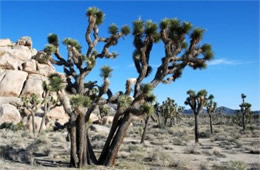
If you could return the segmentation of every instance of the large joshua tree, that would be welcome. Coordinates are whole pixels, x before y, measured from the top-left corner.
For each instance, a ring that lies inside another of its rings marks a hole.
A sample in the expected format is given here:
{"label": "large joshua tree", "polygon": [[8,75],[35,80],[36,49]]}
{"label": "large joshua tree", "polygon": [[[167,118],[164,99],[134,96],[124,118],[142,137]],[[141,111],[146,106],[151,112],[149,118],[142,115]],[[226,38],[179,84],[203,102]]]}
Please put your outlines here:
{"label": "large joshua tree", "polygon": [[196,143],[199,142],[199,138],[198,121],[198,116],[200,112],[201,112],[203,108],[206,104],[208,100],[212,99],[213,96],[211,94],[208,98],[207,96],[207,92],[206,90],[202,90],[196,93],[194,91],[190,90],[188,91],[187,92],[188,96],[185,102],[185,105],[189,105],[193,111],[195,120],[195,131],[194,129],[195,135],[195,141]]}
{"label": "large joshua tree", "polygon": [[[105,73],[109,69],[102,69],[102,75],[104,78],[104,82],[102,86],[97,86],[96,82],[84,82],[86,76],[91,72],[95,65],[98,58],[115,58],[117,54],[108,52],[109,47],[116,45],[119,39],[130,32],[129,27],[125,26],[119,31],[118,27],[113,23],[109,28],[110,37],[106,38],[100,37],[98,33],[98,26],[103,22],[104,14],[96,8],[89,8],[87,12],[87,17],[89,22],[85,36],[88,47],[86,54],[81,54],[81,47],[77,41],[72,39],[66,39],[62,42],[67,46],[68,54],[68,59],[63,58],[59,52],[58,36],[52,33],[48,38],[49,43],[48,47],[51,54],[54,53],[55,58],[49,58],[52,63],[63,66],[66,77],[67,86],[65,90],[60,90],[58,94],[66,112],[70,115],[71,158],[71,166],[76,167],[81,167],[87,164],[96,164],[108,166],[114,165],[116,156],[123,141],[133,115],[138,116],[142,115],[146,113],[145,109],[152,97],[152,90],[160,83],[171,83],[181,76],[182,71],[187,65],[195,69],[201,69],[206,67],[206,61],[210,60],[213,56],[210,45],[206,44],[200,44],[203,36],[204,30],[197,28],[193,29],[192,24],[188,22],[181,22],[177,19],[164,19],[160,24],[160,29],[158,32],[158,25],[150,20],[145,22],[140,19],[133,22],[133,28],[134,44],[135,50],[133,54],[133,59],[138,75],[135,82],[131,79],[127,80],[125,93],[119,93],[115,96],[111,96],[108,88],[109,84],[108,77]],[[85,124],[89,119],[90,115],[97,106],[108,102],[113,102],[117,104],[117,110],[108,136],[99,158],[97,159],[94,153],[90,142]],[[158,67],[154,77],[151,82],[144,84],[143,80],[151,74],[152,68],[149,64],[150,55],[153,45],[161,40],[165,50],[160,66]],[[94,49],[99,42],[104,43],[103,49],[99,53]],[[71,93],[75,96],[69,101],[67,93]],[[109,94],[107,100],[102,99],[102,95]],[[131,98],[131,93],[132,85],[134,85],[134,92]],[[190,40],[189,45],[185,40],[188,36]],[[50,56],[44,51],[43,55]]]}
{"label": "large joshua tree", "polygon": [[206,104],[207,112],[209,116],[210,120],[210,130],[211,134],[213,134],[213,130],[212,117],[215,112],[217,107],[217,103],[213,101],[214,97],[212,94],[209,98],[209,100]]}
{"label": "large joshua tree", "polygon": [[242,93],[241,96],[242,100],[242,104],[240,104],[240,110],[242,114],[242,123],[243,131],[247,130],[246,129],[246,122],[245,124],[246,120],[245,122],[246,115],[249,115],[251,111],[251,104],[246,102],[245,101],[246,95]]}

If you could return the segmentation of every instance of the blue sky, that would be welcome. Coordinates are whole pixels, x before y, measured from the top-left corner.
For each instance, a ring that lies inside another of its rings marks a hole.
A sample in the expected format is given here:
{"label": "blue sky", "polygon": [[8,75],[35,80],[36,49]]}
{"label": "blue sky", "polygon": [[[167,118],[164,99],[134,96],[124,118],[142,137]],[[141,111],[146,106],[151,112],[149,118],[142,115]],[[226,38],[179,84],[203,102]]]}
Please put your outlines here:
{"label": "blue sky", "polygon": [[[87,19],[85,15],[86,9],[89,7],[95,6],[99,8],[106,14],[104,23],[100,27],[100,36],[108,36],[107,32],[107,28],[110,24],[114,23],[120,26],[127,24],[132,26],[132,22],[140,17],[144,20],[150,19],[158,23],[166,17],[171,18],[176,17],[183,21],[190,21],[195,26],[207,29],[202,42],[211,44],[215,55],[215,59],[209,63],[208,68],[204,70],[193,70],[189,68],[185,70],[181,78],[171,84],[167,85],[160,84],[154,91],[158,101],[164,100],[168,97],[174,98],[179,105],[184,105],[184,100],[187,98],[186,91],[190,89],[197,91],[201,89],[206,89],[209,93],[214,94],[216,100],[219,106],[226,106],[237,110],[241,101],[240,94],[244,92],[247,96],[247,101],[251,103],[253,110],[260,110],[259,63],[259,1],[216,1],[212,2],[202,1],[126,1],[99,1],[95,2],[85,1],[29,1],[2,1],[1,4],[0,38],[9,38],[15,42],[19,37],[28,35],[32,37],[33,43],[33,47],[39,50],[43,49],[47,41],[47,35],[52,32],[58,34],[61,41],[68,36],[77,39],[83,47],[83,53],[86,53],[87,45],[84,38],[87,23]],[[124,91],[125,79],[138,76],[133,66],[132,55],[134,48],[132,44],[133,36],[129,35],[124,40],[120,40],[117,46],[110,49],[120,54],[119,58],[112,60],[103,59],[98,61],[98,64],[91,74],[87,77],[87,80],[97,80],[102,83],[99,73],[100,68],[104,65],[108,65],[114,68],[113,75],[111,79],[111,88],[114,93],[120,90]],[[157,67],[160,63],[160,59],[164,56],[164,51],[162,43],[154,45],[150,62],[153,67],[153,74],[145,82],[149,82],[153,77]],[[66,48],[61,46],[62,55],[66,57]]]}

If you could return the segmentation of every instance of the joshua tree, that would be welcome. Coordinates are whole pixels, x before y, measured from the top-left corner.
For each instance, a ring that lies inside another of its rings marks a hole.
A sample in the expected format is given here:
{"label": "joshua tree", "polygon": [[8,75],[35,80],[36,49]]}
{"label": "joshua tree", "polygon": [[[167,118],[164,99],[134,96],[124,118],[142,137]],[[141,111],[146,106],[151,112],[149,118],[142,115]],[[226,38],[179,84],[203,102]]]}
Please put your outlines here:
{"label": "joshua tree", "polygon": [[[102,69],[102,75],[104,78],[104,82],[102,86],[97,86],[96,82],[84,83],[85,77],[91,72],[95,65],[98,58],[114,58],[118,55],[109,52],[109,47],[116,45],[119,39],[130,32],[129,26],[123,26],[120,31],[114,23],[109,28],[110,37],[106,38],[101,38],[98,33],[98,26],[103,22],[104,14],[98,8],[88,8],[87,15],[89,22],[85,36],[88,47],[86,55],[81,54],[81,47],[77,41],[72,39],[66,39],[62,42],[67,46],[68,54],[68,58],[64,59],[59,52],[58,35],[52,34],[48,37],[49,45],[56,48],[52,51],[57,59],[49,58],[52,63],[63,66],[66,77],[67,84],[65,90],[59,90],[58,95],[65,110],[70,115],[71,161],[71,166],[76,167],[81,167],[87,164],[96,164],[108,166],[114,165],[115,159],[119,150],[131,121],[133,115],[139,116],[146,113],[143,109],[149,102],[152,90],[160,83],[171,83],[181,76],[183,70],[187,65],[195,69],[201,69],[206,67],[206,61],[210,60],[213,56],[210,45],[206,44],[199,44],[203,36],[204,30],[197,28],[193,29],[191,23],[187,22],[181,22],[177,19],[164,19],[160,24],[160,30],[158,33],[158,25],[150,20],[145,22],[140,19],[133,22],[133,28],[134,44],[135,50],[133,54],[133,59],[138,75],[137,79],[133,81],[128,80],[126,84],[126,89],[125,93],[116,93],[116,96],[112,96],[108,88],[109,84],[108,78],[110,74],[106,74],[107,69]],[[113,102],[118,105],[109,134],[107,138],[99,159],[97,159],[90,143],[85,123],[89,120],[90,115],[97,106],[107,102]],[[149,64],[150,53],[154,44],[162,40],[165,50],[161,64],[158,68],[152,81],[146,84],[142,83],[152,70]],[[104,46],[100,53],[94,50],[98,42],[103,42]],[[133,97],[130,97],[131,87],[134,83],[134,90]],[[75,95],[70,101],[66,92]],[[107,100],[102,99],[102,96],[107,93],[109,95]],[[189,35],[190,39],[189,46],[185,40]],[[94,91],[94,87],[98,87],[98,92]],[[93,33],[93,39],[91,39],[90,33]]]}
{"label": "joshua tree", "polygon": [[144,114],[145,112],[145,119],[143,131],[141,138],[141,139],[140,143],[144,143],[144,141],[145,137],[148,124],[149,120],[149,119],[154,113],[154,105],[151,104],[154,102],[155,98],[152,94],[148,99],[151,101],[147,101],[147,103],[141,106],[141,110],[142,110]]}
{"label": "joshua tree", "polygon": [[205,90],[198,91],[196,95],[195,92],[191,90],[190,90],[186,93],[190,96],[186,98],[185,105],[189,105],[193,111],[195,119],[195,141],[196,143],[199,142],[199,138],[198,121],[198,116],[200,112],[201,112],[203,108],[206,104],[208,100],[208,99],[212,99],[212,95],[211,94],[208,98],[207,95],[207,91]]}
{"label": "joshua tree", "polygon": [[179,118],[180,115],[179,114],[181,110],[180,109],[173,99],[170,99],[169,97],[164,101],[163,102],[161,108],[161,113],[164,118],[164,126],[168,125],[167,124],[167,120],[170,119],[170,125],[173,126],[171,125],[175,124],[175,120]]}
{"label": "joshua tree", "polygon": [[214,97],[212,94],[210,97],[209,95],[209,100],[206,104],[207,112],[209,116],[210,120],[210,129],[212,135],[213,133],[213,128],[212,121],[212,117],[216,110],[217,104],[216,102],[213,102]]}
{"label": "joshua tree", "polygon": [[35,121],[35,112],[39,109],[41,104],[41,100],[37,97],[37,95],[33,93],[34,94],[30,94],[30,96],[22,96],[21,99],[23,104],[18,106],[19,110],[23,110],[25,112],[29,113],[28,116],[31,117],[32,117],[32,126],[34,137],[36,134],[35,123],[34,119]]}
{"label": "joshua tree", "polygon": [[161,126],[161,117],[160,119],[161,115],[161,108],[159,103],[157,101],[154,106],[155,113],[157,117],[158,125],[160,128]]}
{"label": "joshua tree", "polygon": [[[41,123],[38,134],[40,134],[41,131],[43,126],[43,123],[45,123],[46,116],[48,112],[49,112],[54,108],[60,105],[60,104],[56,99],[55,100],[51,94],[52,93],[62,89],[64,86],[63,80],[61,79],[59,79],[59,75],[55,73],[56,74],[51,74],[48,79],[52,81],[48,84],[45,80],[42,85],[44,90],[43,96],[43,100],[42,102],[44,105],[44,111]],[[56,84],[60,83],[60,87],[55,85]],[[55,81],[57,82],[54,82]]]}
{"label": "joshua tree", "polygon": [[247,130],[246,129],[246,125],[245,121],[246,115],[249,115],[251,111],[251,105],[250,103],[246,103],[245,101],[246,95],[242,93],[241,96],[242,100],[242,104],[238,105],[240,106],[240,110],[242,114],[242,123],[243,131]]}

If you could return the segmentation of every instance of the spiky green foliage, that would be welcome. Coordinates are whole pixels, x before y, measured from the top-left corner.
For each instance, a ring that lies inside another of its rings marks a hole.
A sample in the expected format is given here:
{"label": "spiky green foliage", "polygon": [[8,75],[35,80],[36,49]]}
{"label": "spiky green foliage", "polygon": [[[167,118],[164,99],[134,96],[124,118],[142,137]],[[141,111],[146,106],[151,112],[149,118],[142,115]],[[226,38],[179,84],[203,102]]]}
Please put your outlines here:
{"label": "spiky green foliage", "polygon": [[162,20],[160,24],[160,28],[163,29],[167,28],[170,24],[170,21],[172,21],[168,18],[166,18]]}
{"label": "spiky green foliage", "polygon": [[154,113],[154,109],[153,105],[150,104],[146,102],[147,103],[144,103],[141,107],[141,111],[146,114],[148,115],[152,115]]}
{"label": "spiky green foliage", "polygon": [[128,35],[130,32],[131,31],[129,26],[126,25],[122,27],[121,30],[122,34],[124,35]]}
{"label": "spiky green foliage", "polygon": [[80,107],[78,106],[88,107],[90,105],[91,101],[91,99],[87,96],[82,96],[76,95],[78,96],[73,96],[70,100],[73,107]]}
{"label": "spiky green foliage", "polygon": [[77,49],[80,54],[81,52],[81,48],[82,48],[78,41],[71,38],[65,38],[62,43],[65,45],[69,45],[76,48]]}
{"label": "spiky green foliage", "polygon": [[96,16],[96,24],[98,25],[102,24],[104,20],[104,16],[105,16],[103,12],[99,9],[95,7],[90,7],[90,9],[89,7],[86,13],[86,14],[88,17],[92,16]]}
{"label": "spiky green foliage", "polygon": [[48,76],[49,82],[49,87],[50,91],[54,91],[57,92],[61,90],[65,87],[65,84],[63,80],[59,74],[55,73],[52,74]]}
{"label": "spiky green foliage", "polygon": [[141,35],[144,31],[144,22],[140,19],[139,19],[133,22],[134,29],[133,27],[133,35]]}
{"label": "spiky green foliage", "polygon": [[52,33],[51,32],[48,36],[48,43],[56,45],[58,44],[58,36],[56,34]]}
{"label": "spiky green foliage", "polygon": [[126,95],[121,95],[118,100],[118,103],[120,107],[125,108],[129,107],[132,101],[130,97]]}
{"label": "spiky green foliage", "polygon": [[152,94],[150,96],[149,94],[146,98],[146,102],[150,103],[154,103],[156,100],[156,96]]}
{"label": "spiky green foliage", "polygon": [[183,22],[182,25],[182,30],[184,33],[188,33],[192,28],[193,27],[191,23],[192,22]]}
{"label": "spiky green foliage", "polygon": [[197,28],[194,29],[191,35],[191,38],[195,40],[199,40],[199,41],[203,38],[203,34],[205,30],[202,29],[197,27]]}
{"label": "spiky green foliage", "polygon": [[214,95],[211,94],[208,98],[210,100],[214,99]]}
{"label": "spiky green foliage", "polygon": [[207,92],[204,88],[203,90],[200,90],[197,94],[198,97],[207,96]]}
{"label": "spiky green foliage", "polygon": [[56,47],[55,46],[51,44],[47,44],[44,49],[44,53],[45,52],[49,55],[50,55],[56,51]]}
{"label": "spiky green foliage", "polygon": [[141,84],[141,88],[140,86],[141,90],[145,96],[148,96],[152,94],[153,89],[151,85],[149,84]]}
{"label": "spiky green foliage", "polygon": [[150,20],[147,20],[145,24],[145,28],[144,32],[148,35],[155,35],[157,32],[158,27],[156,23],[154,23]]}
{"label": "spiky green foliage", "polygon": [[179,27],[180,25],[180,21],[176,18],[170,20],[170,24],[169,28],[171,32],[172,32],[176,31]]}
{"label": "spiky green foliage", "polygon": [[188,90],[187,93],[189,96],[195,96],[195,92],[192,90]]}
{"label": "spiky green foliage", "polygon": [[41,101],[37,96],[37,95],[33,93],[31,94],[29,95],[31,96],[22,96],[21,98],[22,102],[26,105],[27,109],[32,109],[36,107],[37,105],[41,103]]}
{"label": "spiky green foliage", "polygon": [[107,78],[112,76],[112,73],[110,73],[114,70],[110,67],[108,66],[103,66],[101,69],[101,71],[100,76],[104,78]]}
{"label": "spiky green foliage", "polygon": [[108,28],[108,33],[112,34],[113,35],[117,34],[118,32],[118,28],[115,24],[111,24]]}

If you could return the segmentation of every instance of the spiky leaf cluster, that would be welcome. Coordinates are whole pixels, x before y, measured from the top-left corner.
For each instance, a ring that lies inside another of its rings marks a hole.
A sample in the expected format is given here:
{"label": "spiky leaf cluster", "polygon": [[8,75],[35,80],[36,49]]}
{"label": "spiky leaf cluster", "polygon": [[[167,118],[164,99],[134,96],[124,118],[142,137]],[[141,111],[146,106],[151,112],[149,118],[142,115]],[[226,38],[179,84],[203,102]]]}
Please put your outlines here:
{"label": "spiky leaf cluster", "polygon": [[58,42],[59,40],[57,35],[53,33],[50,33],[48,36],[48,43],[55,45],[58,45]]}
{"label": "spiky leaf cluster", "polygon": [[110,67],[108,66],[103,66],[101,69],[101,71],[100,76],[104,78],[107,78],[112,76],[112,73],[110,73],[114,70]]}
{"label": "spiky leaf cluster", "polygon": [[45,52],[48,54],[46,55],[51,55],[52,54],[56,51],[56,47],[55,46],[51,44],[47,44],[44,49],[44,53]]}
{"label": "spiky leaf cluster", "polygon": [[144,22],[140,19],[139,19],[133,22],[133,35],[139,35],[143,34],[144,30]]}
{"label": "spiky leaf cluster", "polygon": [[113,35],[117,34],[118,32],[118,28],[115,24],[111,24],[108,28],[108,33],[112,34]]}
{"label": "spiky leaf cluster", "polygon": [[132,101],[130,97],[126,95],[121,95],[118,100],[119,107],[124,108],[125,108],[129,107]]}
{"label": "spiky leaf cluster", "polygon": [[151,104],[146,102],[145,104],[144,102],[143,106],[142,104],[140,108],[142,112],[148,115],[152,115],[154,112],[154,108],[152,104],[151,106]]}
{"label": "spiky leaf cluster", "polygon": [[76,48],[77,49],[80,54],[81,52],[81,48],[82,48],[78,41],[71,38],[65,38],[62,43],[65,45],[69,45]]}
{"label": "spiky leaf cluster", "polygon": [[131,31],[129,26],[126,25],[122,27],[121,30],[122,34],[124,35],[128,35],[130,32]]}
{"label": "spiky leaf cluster", "polygon": [[90,105],[91,101],[91,100],[88,96],[84,96],[76,95],[78,96],[73,96],[70,100],[73,107],[80,107],[78,106],[88,107]]}
{"label": "spiky leaf cluster", "polygon": [[152,94],[153,88],[150,84],[141,84],[140,88],[144,95],[146,96],[150,96]]}
{"label": "spiky leaf cluster", "polygon": [[191,35],[191,38],[195,40],[200,41],[203,37],[203,33],[204,35],[205,30],[202,29],[198,27],[194,29]]}
{"label": "spiky leaf cluster", "polygon": [[86,13],[86,14],[88,17],[93,16],[97,17],[96,18],[96,24],[98,25],[102,24],[104,20],[104,16],[105,16],[103,12],[99,9],[95,7],[90,7],[90,9],[89,7]]}
{"label": "spiky leaf cluster", "polygon": [[52,74],[48,76],[49,82],[49,87],[50,91],[52,91],[57,92],[61,90],[65,87],[65,84],[63,80],[59,74],[55,73]]}

